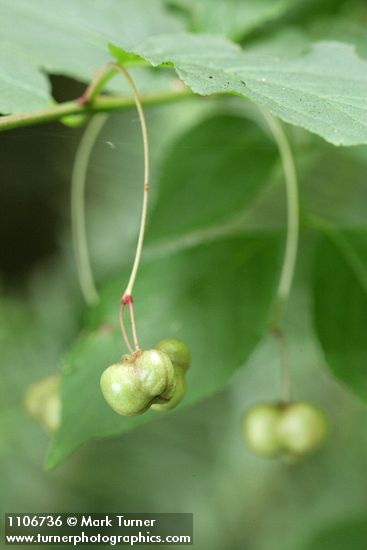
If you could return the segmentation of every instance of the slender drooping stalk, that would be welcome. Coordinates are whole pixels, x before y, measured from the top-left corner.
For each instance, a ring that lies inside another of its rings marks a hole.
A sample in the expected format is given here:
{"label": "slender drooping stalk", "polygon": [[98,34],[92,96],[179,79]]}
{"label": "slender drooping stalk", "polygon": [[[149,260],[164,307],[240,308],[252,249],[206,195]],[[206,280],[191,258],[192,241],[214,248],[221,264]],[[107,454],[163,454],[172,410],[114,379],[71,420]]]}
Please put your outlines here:
{"label": "slender drooping stalk", "polygon": [[298,250],[299,228],[299,207],[298,184],[294,160],[290,145],[286,135],[280,122],[267,111],[261,110],[276,143],[280,154],[284,174],[287,200],[287,231],[285,251],[277,294],[277,300],[273,322],[273,327],[279,327],[283,317],[289,296],[293,280]]}
{"label": "slender drooping stalk", "polygon": [[73,242],[78,276],[82,293],[87,304],[92,305],[96,304],[99,299],[91,267],[87,244],[85,213],[85,186],[87,171],[91,154],[99,134],[109,115],[103,114],[99,114],[94,116],[88,125],[82,137],[78,147],[73,167],[71,181],[71,222]]}
{"label": "slender drooping stalk", "polygon": [[267,111],[261,110],[278,148],[281,159],[284,175],[286,188],[287,206],[287,230],[285,251],[278,288],[274,313],[270,328],[272,333],[275,337],[279,344],[280,348],[282,371],[282,383],[283,395],[286,401],[291,400],[291,388],[289,354],[287,342],[281,327],[293,281],[298,249],[299,233],[299,199],[297,175],[292,151],[286,135],[280,122]]}
{"label": "slender drooping stalk", "polygon": [[140,98],[134,82],[125,68],[121,65],[116,65],[117,69],[125,76],[130,85],[135,101],[140,121],[143,142],[144,158],[144,171],[143,194],[143,200],[140,226],[137,247],[132,270],[124,295],[131,296],[136,278],[137,273],[141,259],[144,238],[146,225],[149,190],[149,146],[146,122],[144,113]]}
{"label": "slender drooping stalk", "polygon": [[[91,103],[104,85],[119,72],[125,77],[131,89],[140,122],[143,142],[144,164],[143,197],[139,233],[135,256],[129,280],[121,300],[119,319],[123,336],[129,350],[133,352],[133,347],[130,342],[124,324],[123,315],[125,306],[128,304],[135,350],[140,349],[137,334],[133,305],[133,299],[132,294],[141,259],[147,218],[149,189],[149,146],[146,122],[142,104],[135,83],[124,66],[117,64],[108,64],[99,71],[78,102],[82,105]],[[98,296],[91,271],[86,235],[85,222],[85,182],[88,162],[95,141],[105,121],[99,119],[91,123],[84,135],[77,154],[72,177],[72,217],[73,231],[79,278],[83,294],[88,304],[93,304],[98,300]]]}
{"label": "slender drooping stalk", "polygon": [[290,372],[290,361],[288,345],[287,340],[282,330],[272,328],[272,334],[278,343],[280,355],[281,375],[281,394],[285,402],[290,402],[292,397],[292,388]]}

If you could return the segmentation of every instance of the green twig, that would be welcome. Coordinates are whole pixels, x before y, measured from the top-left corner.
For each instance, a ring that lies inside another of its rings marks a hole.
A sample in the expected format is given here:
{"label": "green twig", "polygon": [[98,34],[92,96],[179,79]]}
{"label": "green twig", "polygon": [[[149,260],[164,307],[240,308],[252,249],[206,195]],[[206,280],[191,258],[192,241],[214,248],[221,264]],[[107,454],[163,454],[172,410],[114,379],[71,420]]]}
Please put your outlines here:
{"label": "green twig", "polygon": [[[59,120],[66,116],[70,115],[91,114],[101,112],[106,112],[131,109],[136,105],[132,96],[109,96],[101,95],[93,99],[90,104],[81,105],[79,100],[56,104],[48,108],[31,112],[4,116],[0,117],[0,132],[3,131]],[[169,103],[190,97],[194,94],[188,89],[182,89],[184,90],[168,91],[146,94],[141,97],[142,103],[146,106]]]}

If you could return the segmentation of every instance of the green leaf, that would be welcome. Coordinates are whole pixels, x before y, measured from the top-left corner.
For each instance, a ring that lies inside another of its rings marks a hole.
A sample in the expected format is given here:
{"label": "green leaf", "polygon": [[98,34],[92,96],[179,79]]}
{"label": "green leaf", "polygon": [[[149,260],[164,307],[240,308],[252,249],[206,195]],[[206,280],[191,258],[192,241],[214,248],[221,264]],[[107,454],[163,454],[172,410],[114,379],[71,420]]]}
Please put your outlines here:
{"label": "green leaf", "polygon": [[[277,282],[280,254],[279,237],[259,235],[251,236],[239,235],[224,239],[216,239],[168,256],[159,257],[145,265],[140,273],[136,291],[136,317],[138,321],[139,337],[145,348],[153,347],[163,337],[176,336],[187,342],[193,353],[193,364],[188,375],[189,390],[183,406],[189,405],[222,389],[236,369],[243,364],[262,336],[266,328]],[[116,322],[122,288],[120,280],[102,293],[101,307],[95,316],[104,320],[95,331],[80,338],[65,361],[62,395],[63,409],[61,426],[54,439],[49,452],[47,463],[48,468],[54,467],[83,443],[92,437],[103,437],[124,433],[147,421],[160,417],[160,413],[149,412],[136,418],[119,417],[105,403],[99,387],[99,377],[108,365],[119,360],[124,352],[124,345]]]}
{"label": "green leaf", "polygon": [[323,39],[340,41],[352,44],[355,46],[359,54],[363,57],[367,58],[367,37],[366,18],[363,9],[357,3],[354,5],[350,5],[349,9],[331,17],[330,13],[314,21],[308,30],[315,40]]}
{"label": "green leaf", "polygon": [[24,110],[32,110],[48,106],[50,106],[52,100],[49,81],[46,76],[42,74],[31,66],[27,60],[15,55],[6,48],[2,47],[0,37],[0,43],[1,47],[0,54],[0,89],[1,93],[0,106],[0,113],[12,113],[18,111],[20,105],[24,106]]}
{"label": "green leaf", "polygon": [[345,228],[352,228],[367,229],[366,205],[367,201],[366,170],[366,147],[359,147],[339,149],[327,145],[323,147],[321,142],[300,170],[302,183],[302,196],[304,208],[314,215],[326,219],[334,225]]}
{"label": "green leaf", "polygon": [[[19,112],[49,105],[51,99],[44,76],[40,72],[64,74],[88,82],[108,59],[108,43],[118,58],[141,64],[141,57],[153,65],[174,66],[179,76],[194,92],[204,95],[216,93],[232,93],[243,96],[264,107],[283,120],[316,133],[337,145],[367,144],[367,102],[365,93],[367,82],[367,63],[356,55],[352,46],[337,42],[318,42],[305,54],[294,56],[247,52],[223,38],[211,35],[193,35],[177,32],[181,27],[178,19],[166,13],[163,1],[147,2],[140,0],[110,0],[106,10],[104,0],[94,0],[92,9],[86,9],[83,0],[66,0],[59,6],[56,16],[50,8],[50,0],[31,2],[24,0],[2,0],[0,7],[1,34],[0,83],[4,91],[0,96],[0,113]],[[141,68],[134,74],[140,91],[170,88],[173,84],[165,71],[152,74]],[[121,79],[116,79],[107,87],[112,90],[125,91]],[[157,36],[168,29],[173,34]]]}
{"label": "green leaf", "polygon": [[302,550],[362,550],[366,540],[367,540],[367,517],[361,517],[356,519],[342,522],[321,531],[307,544],[302,546]]}
{"label": "green leaf", "polygon": [[188,14],[191,25],[191,31],[225,35],[235,40],[239,40],[256,28],[283,15],[289,9],[297,3],[297,0],[245,0],[226,0],[224,3],[223,0],[169,0],[168,4],[178,7]]}
{"label": "green leaf", "polygon": [[314,44],[310,51],[294,58],[260,55],[243,51],[235,45],[219,37],[200,35],[192,35],[183,33],[150,38],[132,50],[156,66],[166,62],[173,63],[178,75],[194,92],[202,95],[230,92],[249,98],[286,122],[300,126],[322,136],[328,141],[337,145],[350,145],[367,143],[367,101],[365,92],[367,84],[367,63],[356,55],[352,46],[336,42],[322,42]]}
{"label": "green leaf", "polygon": [[146,65],[146,61],[140,56],[134,53],[128,52],[121,48],[109,42],[108,47],[111,54],[116,60],[117,62],[126,65],[124,66],[128,66],[131,64],[135,66],[138,64]]}
{"label": "green leaf", "polygon": [[367,315],[367,233],[363,231],[343,231],[327,227],[319,249],[314,268],[314,319],[317,333],[328,364],[337,378],[362,399],[367,400],[367,378],[366,374],[367,356],[367,341],[366,337]]}
{"label": "green leaf", "polygon": [[[278,153],[275,145],[255,123],[243,117],[224,114],[205,119],[187,132],[173,145],[162,170],[160,181],[160,191],[162,196],[150,220],[148,240],[152,241],[205,229],[231,219],[235,220],[253,198],[269,181],[271,172],[278,158]],[[182,209],[183,204],[188,206]]]}
{"label": "green leaf", "polygon": [[[108,50],[108,42],[118,42],[128,49],[134,44],[150,35],[169,31],[174,32],[182,28],[178,20],[167,13],[161,0],[149,2],[142,0],[109,0],[107,6],[105,0],[95,0],[91,3],[87,3],[83,0],[64,0],[59,3],[56,10],[53,2],[49,0],[39,0],[32,2],[25,0],[2,0],[0,4],[0,90],[0,114],[28,111],[49,106],[51,99],[49,86],[43,72],[62,74],[84,81],[91,80],[99,68],[111,59]],[[111,87],[115,90],[121,89],[122,79],[118,79]]]}

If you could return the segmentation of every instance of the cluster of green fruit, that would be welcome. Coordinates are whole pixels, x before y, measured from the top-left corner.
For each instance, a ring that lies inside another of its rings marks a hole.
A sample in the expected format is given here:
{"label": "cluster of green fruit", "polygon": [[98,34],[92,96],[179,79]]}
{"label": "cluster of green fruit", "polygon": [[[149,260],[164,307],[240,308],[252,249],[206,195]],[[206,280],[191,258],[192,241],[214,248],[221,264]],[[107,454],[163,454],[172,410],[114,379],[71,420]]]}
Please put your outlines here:
{"label": "cluster of green fruit", "polygon": [[157,344],[152,350],[139,350],[129,355],[124,356],[121,362],[112,365],[103,372],[100,383],[102,392],[106,401],[116,413],[126,416],[133,416],[141,414],[150,409],[164,411],[174,408],[182,399],[186,391],[186,385],[185,374],[190,365],[191,359],[190,352],[185,343],[175,339],[165,339]]}
{"label": "cluster of green fruit", "polygon": [[[172,409],[183,399],[187,388],[185,376],[191,362],[190,351],[184,343],[175,339],[165,339],[149,350],[140,350],[123,357],[122,361],[107,368],[101,376],[101,388],[104,398],[113,410],[120,415],[129,416],[140,415],[149,409],[164,411]],[[301,457],[314,451],[324,442],[328,428],[326,419],[322,411],[312,404],[304,402],[290,402],[288,403],[266,403],[253,405],[246,413],[243,420],[243,435],[249,447],[258,455],[268,457]],[[25,397],[25,406],[28,413],[35,418],[51,433],[57,429],[60,422],[61,402],[59,393],[60,379],[59,375],[52,375],[30,386]]]}
{"label": "cluster of green fruit", "polygon": [[293,457],[301,457],[316,450],[325,440],[328,428],[326,418],[322,411],[312,404],[304,402],[292,402],[288,403],[272,403],[256,404],[247,411],[243,420],[243,434],[250,448],[257,454],[261,456],[272,457],[284,456]]}

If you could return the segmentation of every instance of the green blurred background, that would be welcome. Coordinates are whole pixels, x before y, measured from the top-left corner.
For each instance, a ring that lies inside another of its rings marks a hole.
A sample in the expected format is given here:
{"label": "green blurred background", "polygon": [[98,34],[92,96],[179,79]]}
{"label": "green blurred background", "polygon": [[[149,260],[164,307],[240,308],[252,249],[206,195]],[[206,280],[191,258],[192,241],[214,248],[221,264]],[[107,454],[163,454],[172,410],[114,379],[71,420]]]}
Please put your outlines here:
{"label": "green blurred background", "polygon": [[[121,437],[88,443],[54,471],[47,472],[42,468],[49,440],[38,424],[25,414],[21,402],[28,384],[56,370],[64,353],[82,326],[85,307],[80,294],[71,244],[69,207],[70,177],[74,155],[83,129],[72,129],[57,123],[1,134],[0,243],[1,276],[0,323],[1,363],[0,405],[0,504],[2,512],[87,511],[194,512],[195,548],[217,550],[362,550],[367,548],[367,504],[366,473],[367,451],[367,408],[331,377],[311,327],[310,269],[316,240],[310,230],[304,230],[295,284],[286,323],[290,349],[295,398],[313,401],[325,410],[331,422],[330,438],[322,449],[302,462],[291,464],[254,457],[241,439],[240,422],[244,410],[255,401],[278,399],[280,389],[278,349],[270,337],[265,339],[222,392],[196,405],[151,422]],[[93,265],[99,284],[116,274],[132,253],[139,214],[141,162],[140,129],[135,111],[111,115],[97,142],[88,173],[88,229]],[[367,149],[336,149],[302,131],[288,127],[300,176],[302,204],[311,212],[337,222],[341,227],[365,226]],[[236,99],[193,99],[184,103],[148,108],[146,114],[152,146],[152,205],[159,200],[159,183],[172,152],[183,135],[202,121],[226,112],[236,117],[244,102]],[[282,36],[304,37],[353,36],[362,54],[367,55],[367,34],[361,22],[364,3],[326,2],[303,7],[283,20],[279,37],[277,27],[255,32],[245,40],[253,47],[264,47],[271,38],[281,47]],[[284,229],[284,191],[278,165],[244,213],[243,224],[250,229]],[[78,96],[84,88],[80,83],[55,75],[52,79],[54,95],[59,101]],[[208,149],[194,153],[216,156]],[[237,171],[241,174],[242,164],[238,160]],[[232,185],[241,186],[240,177]],[[242,160],[247,163],[245,146]]]}

